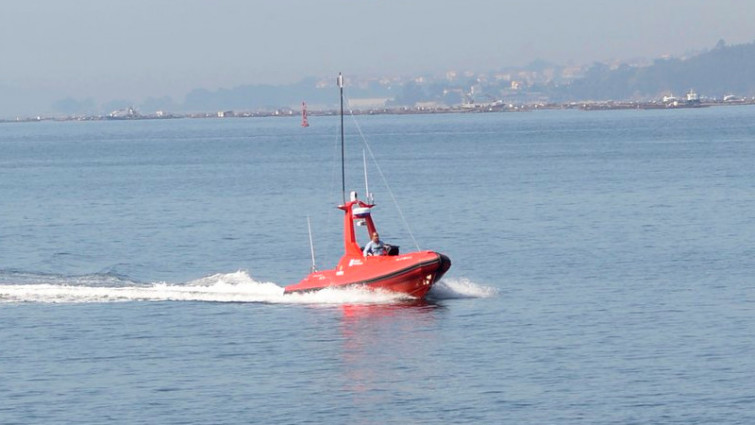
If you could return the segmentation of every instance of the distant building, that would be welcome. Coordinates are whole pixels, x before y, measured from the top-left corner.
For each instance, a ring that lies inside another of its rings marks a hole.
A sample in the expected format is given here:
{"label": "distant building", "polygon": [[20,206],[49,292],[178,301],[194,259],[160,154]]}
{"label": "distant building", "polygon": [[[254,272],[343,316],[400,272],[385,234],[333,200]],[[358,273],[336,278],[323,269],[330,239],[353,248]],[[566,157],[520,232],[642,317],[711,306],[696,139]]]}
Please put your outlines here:
{"label": "distant building", "polygon": [[390,98],[384,98],[365,98],[349,99],[348,102],[349,107],[357,109],[367,109],[382,108],[386,107],[387,102],[391,100]]}
{"label": "distant building", "polygon": [[111,112],[108,116],[108,118],[115,119],[123,119],[139,117],[140,115],[133,106],[128,108],[116,110]]}
{"label": "distant building", "polygon": [[674,103],[678,102],[678,99],[672,95],[664,95],[662,99],[663,103]]}
{"label": "distant building", "polygon": [[421,110],[433,110],[445,107],[445,105],[432,101],[427,101],[425,102],[418,102],[414,105],[416,109]]}
{"label": "distant building", "polygon": [[687,103],[700,103],[700,100],[698,94],[693,90],[695,89],[691,89],[686,95]]}

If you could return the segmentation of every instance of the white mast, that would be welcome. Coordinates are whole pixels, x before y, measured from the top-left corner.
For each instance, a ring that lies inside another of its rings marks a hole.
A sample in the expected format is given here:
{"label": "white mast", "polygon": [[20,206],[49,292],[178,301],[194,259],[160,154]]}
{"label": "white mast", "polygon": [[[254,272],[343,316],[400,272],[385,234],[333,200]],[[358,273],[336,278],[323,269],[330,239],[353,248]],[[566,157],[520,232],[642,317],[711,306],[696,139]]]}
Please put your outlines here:
{"label": "white mast", "polygon": [[339,73],[337,81],[340,91],[340,117],[341,139],[341,160],[342,182],[342,190],[343,204],[346,205],[345,174],[345,162],[344,155],[345,157],[344,138],[344,128],[343,105],[343,78],[341,73]]}
{"label": "white mast", "polygon": [[311,269],[311,273],[317,271],[315,261],[315,255],[313,241],[311,227],[310,217],[308,216],[307,215],[307,219],[309,238],[310,245],[312,264]]}
{"label": "white mast", "polygon": [[368,179],[367,169],[366,154],[365,150],[363,150],[363,165],[364,169],[365,189],[365,198],[368,203],[373,203],[373,199],[371,193],[369,192]]}

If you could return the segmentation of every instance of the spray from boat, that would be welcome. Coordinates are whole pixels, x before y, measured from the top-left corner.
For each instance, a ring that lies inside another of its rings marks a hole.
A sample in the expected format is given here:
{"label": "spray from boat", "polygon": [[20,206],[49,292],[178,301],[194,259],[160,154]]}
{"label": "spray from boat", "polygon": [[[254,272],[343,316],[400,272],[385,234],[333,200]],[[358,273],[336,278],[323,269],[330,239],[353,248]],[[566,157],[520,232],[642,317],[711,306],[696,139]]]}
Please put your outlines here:
{"label": "spray from boat", "polygon": [[[143,283],[132,281],[125,277],[102,274],[79,276],[66,276],[25,273],[2,273],[0,280],[0,304],[15,303],[52,303],[61,304],[135,302],[217,302],[322,305],[345,305],[366,304],[385,305],[411,302],[413,298],[395,292],[368,290],[364,288],[330,288],[310,293],[283,294],[284,288],[276,283],[256,280],[244,270],[231,273],[220,273],[183,283],[171,283],[161,282]],[[445,279],[433,287],[427,298],[433,300],[468,298],[485,298],[495,296],[497,290],[463,279]]]}

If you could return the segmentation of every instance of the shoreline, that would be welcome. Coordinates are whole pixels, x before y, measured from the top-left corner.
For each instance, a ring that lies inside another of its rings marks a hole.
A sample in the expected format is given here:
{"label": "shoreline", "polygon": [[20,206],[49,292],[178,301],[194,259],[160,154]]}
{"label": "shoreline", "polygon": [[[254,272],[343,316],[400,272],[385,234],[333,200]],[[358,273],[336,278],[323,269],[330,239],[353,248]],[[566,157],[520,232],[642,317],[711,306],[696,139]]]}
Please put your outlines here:
{"label": "shoreline", "polygon": [[[721,106],[738,106],[755,105],[755,100],[730,102],[699,102],[671,104],[658,101],[642,102],[598,101],[587,101],[563,103],[516,104],[477,104],[449,107],[402,107],[352,110],[353,115],[395,115],[440,114],[527,112],[542,110],[562,110],[573,109],[586,111],[637,110],[665,109],[670,110],[703,108]],[[288,108],[283,108],[273,111],[259,111],[255,112],[241,111],[230,111],[175,114],[160,113],[145,115],[134,112],[124,115],[86,115],[19,117],[13,119],[0,119],[0,123],[17,123],[51,121],[59,122],[72,121],[117,121],[140,120],[185,119],[216,119],[239,118],[276,117],[293,117],[300,116],[301,112]],[[307,116],[333,116],[338,115],[338,110],[312,110],[307,112]]]}

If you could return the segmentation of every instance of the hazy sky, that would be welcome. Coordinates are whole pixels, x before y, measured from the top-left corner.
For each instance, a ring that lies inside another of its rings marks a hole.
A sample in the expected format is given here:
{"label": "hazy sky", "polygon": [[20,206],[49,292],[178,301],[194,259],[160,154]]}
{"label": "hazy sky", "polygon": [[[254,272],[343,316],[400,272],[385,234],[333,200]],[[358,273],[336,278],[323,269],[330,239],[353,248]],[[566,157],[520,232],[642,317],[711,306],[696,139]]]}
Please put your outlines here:
{"label": "hazy sky", "polygon": [[448,69],[483,71],[526,64],[538,58],[563,64],[682,54],[688,51],[712,48],[720,38],[731,44],[755,42],[755,1],[747,0],[393,0],[169,0],[78,0],[4,0],[0,9],[0,110],[7,110],[10,102],[41,102],[69,96],[99,101],[169,96],[180,102],[192,88],[214,89],[254,83],[291,83],[307,76],[333,75],[340,71],[353,75],[411,75],[425,72],[438,73]]}

